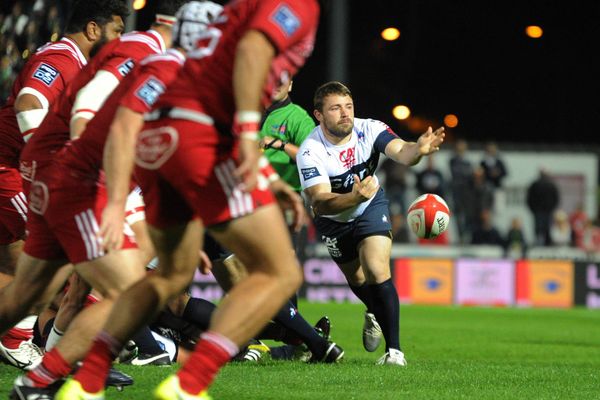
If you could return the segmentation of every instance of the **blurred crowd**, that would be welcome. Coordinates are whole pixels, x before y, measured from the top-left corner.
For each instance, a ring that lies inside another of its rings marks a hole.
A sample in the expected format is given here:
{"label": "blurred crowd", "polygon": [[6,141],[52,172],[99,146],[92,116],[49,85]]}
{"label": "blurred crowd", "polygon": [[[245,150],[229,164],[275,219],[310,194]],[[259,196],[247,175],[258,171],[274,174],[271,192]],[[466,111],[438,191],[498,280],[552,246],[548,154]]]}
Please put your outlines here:
{"label": "blurred crowd", "polygon": [[13,81],[27,58],[40,46],[49,41],[57,40],[64,24],[64,17],[71,1],[63,0],[3,0],[0,10],[0,105],[2,105],[10,93]]}
{"label": "blurred crowd", "polygon": [[[468,143],[460,138],[454,142],[453,154],[449,162],[450,180],[446,181],[440,167],[435,165],[435,158],[430,156],[424,169],[415,173],[409,168],[390,161],[384,161],[382,165],[385,181],[385,188],[389,195],[394,231],[394,240],[399,243],[406,243],[411,241],[405,217],[405,210],[410,206],[406,202],[406,195],[409,191],[409,181],[412,181],[417,194],[430,193],[438,194],[449,203],[458,238],[449,239],[450,231],[427,244],[450,244],[448,243],[503,246],[507,256],[516,257],[525,257],[529,248],[536,246],[554,246],[578,248],[590,253],[600,252],[600,228],[589,218],[581,205],[570,214],[560,208],[560,189],[548,171],[541,169],[538,178],[530,183],[526,192],[526,205],[532,216],[534,226],[524,227],[521,218],[502,215],[511,219],[509,229],[504,233],[495,226],[494,219],[496,203],[503,194],[503,181],[508,173],[508,169],[499,153],[497,143],[490,142],[485,145],[483,155],[479,163],[473,163],[467,159]],[[526,235],[524,229],[531,229],[533,235]],[[527,236],[535,238],[528,241]],[[414,173],[412,179],[407,178]]]}

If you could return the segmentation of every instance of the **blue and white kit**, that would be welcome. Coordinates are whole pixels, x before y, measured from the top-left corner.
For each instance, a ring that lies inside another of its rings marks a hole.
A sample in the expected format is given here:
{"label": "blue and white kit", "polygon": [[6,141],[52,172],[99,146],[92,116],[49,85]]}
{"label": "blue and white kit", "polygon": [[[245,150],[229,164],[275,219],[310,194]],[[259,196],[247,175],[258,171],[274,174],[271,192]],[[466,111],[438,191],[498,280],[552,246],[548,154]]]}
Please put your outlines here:
{"label": "blue and white kit", "polygon": [[[343,145],[334,145],[326,139],[320,126],[317,126],[301,145],[297,157],[297,163],[303,190],[322,183],[330,184],[332,193],[351,193],[354,182],[353,176],[357,175],[361,181],[367,176],[372,176],[378,184],[377,178],[374,174],[378,164],[380,155],[385,152],[385,148],[390,141],[399,137],[385,124],[376,120],[355,118],[351,139]],[[315,218],[315,224],[333,259],[339,263],[351,261],[358,257],[357,244],[366,237],[374,235],[389,235],[390,229],[388,204],[382,188],[378,193],[370,199],[335,215],[322,215]]]}

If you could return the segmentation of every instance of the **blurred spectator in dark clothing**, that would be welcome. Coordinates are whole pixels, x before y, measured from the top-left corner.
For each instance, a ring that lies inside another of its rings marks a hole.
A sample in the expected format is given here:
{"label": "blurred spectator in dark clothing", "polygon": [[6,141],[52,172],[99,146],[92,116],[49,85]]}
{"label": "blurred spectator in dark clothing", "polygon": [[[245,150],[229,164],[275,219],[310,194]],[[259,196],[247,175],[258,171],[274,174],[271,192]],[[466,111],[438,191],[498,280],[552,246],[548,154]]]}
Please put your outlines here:
{"label": "blurred spectator in dark clothing", "polygon": [[467,243],[468,239],[468,227],[467,208],[469,192],[471,187],[473,175],[473,168],[471,162],[467,160],[465,156],[468,148],[467,142],[462,139],[458,139],[455,144],[454,149],[454,153],[449,162],[450,166],[451,176],[450,188],[451,192],[450,207],[451,207],[453,220],[457,228],[460,243]]}
{"label": "blurred spectator in dark clothing", "polygon": [[540,168],[540,173],[538,178],[529,185],[527,192],[527,204],[534,217],[536,245],[543,246],[551,245],[550,230],[553,214],[559,204],[560,198],[559,191],[557,186],[546,170]]}
{"label": "blurred spectator in dark clothing", "polygon": [[505,246],[505,242],[497,229],[493,225],[492,217],[492,213],[491,209],[484,209],[481,213],[480,218],[481,224],[479,228],[473,232],[471,243],[475,245],[498,245],[503,247]]}
{"label": "blurred spectator in dark clothing", "polygon": [[510,228],[507,234],[505,241],[505,256],[512,259],[521,259],[526,258],[527,250],[527,245],[522,225],[522,220],[516,217],[512,219]]}
{"label": "blurred spectator in dark clothing", "polygon": [[473,172],[471,185],[467,190],[467,200],[465,204],[467,216],[468,228],[468,234],[473,235],[475,231],[481,230],[482,224],[481,217],[484,210],[493,210],[494,204],[494,188],[485,178],[484,172],[481,167],[477,167]]}
{"label": "blurred spectator in dark clothing", "polygon": [[434,162],[434,158],[431,154],[427,159],[427,167],[417,173],[416,178],[416,187],[419,194],[431,193],[438,195],[443,198],[445,197],[444,186],[444,179],[440,170],[435,167]]}
{"label": "blurred spectator in dark clothing", "polygon": [[397,209],[400,213],[404,213],[407,209],[406,203],[407,175],[410,171],[408,166],[397,163],[389,159],[385,159],[381,166],[381,171],[383,171],[385,175],[384,189],[385,189],[390,206],[390,209],[395,203],[398,207]]}
{"label": "blurred spectator in dark clothing", "polygon": [[570,247],[573,243],[573,233],[569,221],[567,213],[563,210],[559,209],[554,212],[553,219],[550,229],[550,242],[552,246],[566,246]]}
{"label": "blurred spectator in dark clothing", "polygon": [[502,181],[508,173],[504,163],[498,154],[498,148],[495,142],[488,142],[485,146],[484,155],[480,164],[484,171],[486,180],[494,186],[494,188],[500,188],[502,185]]}

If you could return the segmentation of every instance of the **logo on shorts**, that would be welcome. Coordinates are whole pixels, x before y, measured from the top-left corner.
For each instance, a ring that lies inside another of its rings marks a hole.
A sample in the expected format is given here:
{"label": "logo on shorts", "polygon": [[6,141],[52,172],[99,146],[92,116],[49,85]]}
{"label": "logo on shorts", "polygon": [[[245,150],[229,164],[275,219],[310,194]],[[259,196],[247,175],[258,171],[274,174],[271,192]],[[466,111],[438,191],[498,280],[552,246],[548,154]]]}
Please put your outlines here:
{"label": "logo on shorts", "polygon": [[271,18],[274,23],[284,32],[287,37],[293,35],[300,26],[300,20],[287,5],[281,5],[274,13]]}
{"label": "logo on shorts", "polygon": [[338,247],[338,239],[336,238],[332,238],[322,235],[322,239],[324,242],[326,246],[331,257],[336,257],[338,258],[342,256],[342,252],[341,251]]}
{"label": "logo on shorts", "polygon": [[134,67],[135,63],[132,59],[128,59],[117,67],[118,72],[123,76],[125,76],[129,74]]}
{"label": "logo on shorts", "polygon": [[382,222],[387,223],[388,221],[387,217],[388,216],[384,215],[382,217]]}
{"label": "logo on shorts", "polygon": [[160,168],[170,157],[176,150],[178,143],[178,132],[172,127],[165,126],[155,129],[147,130],[140,133],[136,147],[136,164],[141,167],[152,170]]}
{"label": "logo on shorts", "polygon": [[33,74],[33,78],[37,79],[41,81],[49,87],[54,81],[59,74],[58,70],[51,66],[42,62]]}
{"label": "logo on shorts", "polygon": [[48,188],[45,183],[38,181],[33,181],[31,185],[29,196],[29,209],[33,212],[40,215],[44,214],[48,206],[49,199],[49,195]]}
{"label": "logo on shorts", "polygon": [[142,86],[136,91],[135,95],[144,102],[149,109],[165,91],[165,87],[163,83],[159,80],[153,77],[148,78]]}
{"label": "logo on shorts", "polygon": [[318,176],[320,176],[320,174],[317,168],[315,167],[312,167],[308,168],[302,168],[301,170],[304,180],[308,180]]}

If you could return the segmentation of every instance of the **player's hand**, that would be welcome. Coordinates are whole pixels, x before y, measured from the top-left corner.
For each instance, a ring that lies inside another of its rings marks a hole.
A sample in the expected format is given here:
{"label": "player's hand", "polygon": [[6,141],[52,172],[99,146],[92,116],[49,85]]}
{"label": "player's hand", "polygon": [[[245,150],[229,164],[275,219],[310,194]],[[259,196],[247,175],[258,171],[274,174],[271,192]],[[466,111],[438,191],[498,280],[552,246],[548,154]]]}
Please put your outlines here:
{"label": "player's hand", "polygon": [[121,249],[124,239],[125,209],[124,205],[112,203],[109,202],[102,212],[101,223],[99,234],[102,239],[102,243],[105,250],[108,252]]}
{"label": "player's hand", "polygon": [[376,194],[380,187],[376,180],[371,176],[366,176],[361,182],[358,175],[354,175],[354,184],[352,188],[352,193],[358,198],[361,203],[370,199]]}
{"label": "player's hand", "polygon": [[255,188],[257,181],[257,177],[259,168],[258,161],[260,154],[259,148],[256,139],[246,138],[242,136],[239,143],[239,165],[235,172],[235,176],[242,181],[241,187],[243,191],[250,192]]}
{"label": "player's hand", "polygon": [[293,217],[292,226],[295,232],[299,232],[302,227],[306,222],[307,218],[306,211],[303,200],[300,195],[293,190],[291,186],[290,186],[281,179],[277,179],[271,183],[270,187],[277,199],[280,206],[284,211],[288,210],[292,212]]}
{"label": "player's hand", "polygon": [[445,128],[441,127],[433,131],[430,126],[427,131],[420,136],[417,141],[419,152],[421,156],[430,154],[439,150],[439,146],[443,143],[445,135]]}
{"label": "player's hand", "polygon": [[212,271],[212,263],[207,254],[202,250],[200,250],[199,253],[200,258],[199,262],[198,269],[202,274],[207,275]]}
{"label": "player's hand", "polygon": [[267,145],[273,141],[274,139],[273,137],[269,136],[265,136],[261,138],[259,142],[259,147],[264,150],[267,149]]}

